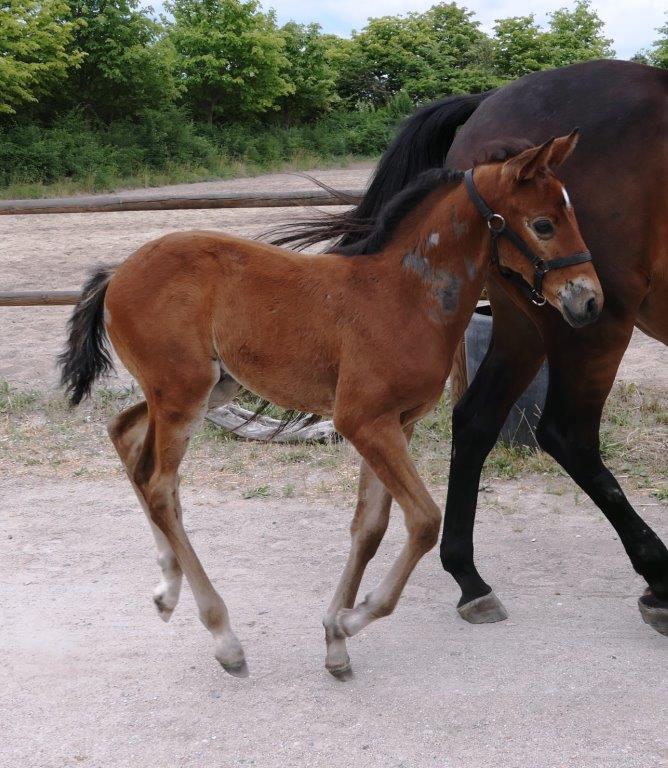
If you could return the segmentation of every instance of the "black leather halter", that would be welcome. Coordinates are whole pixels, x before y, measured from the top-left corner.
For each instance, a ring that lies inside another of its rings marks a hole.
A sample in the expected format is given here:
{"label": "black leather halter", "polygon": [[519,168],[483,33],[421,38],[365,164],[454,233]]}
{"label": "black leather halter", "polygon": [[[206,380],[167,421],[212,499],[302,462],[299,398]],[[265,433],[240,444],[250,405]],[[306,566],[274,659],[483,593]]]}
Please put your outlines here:
{"label": "black leather halter", "polygon": [[[501,275],[518,285],[529,297],[534,304],[541,306],[545,304],[546,300],[542,293],[542,285],[545,274],[550,271],[591,261],[592,257],[589,251],[578,252],[565,257],[545,261],[532,251],[525,241],[515,232],[507,226],[503,216],[492,211],[478,191],[473,181],[473,169],[468,169],[464,175],[465,184],[470,198],[487,223],[491,235],[492,247],[492,262],[497,265]],[[501,235],[507,237],[515,246],[532,264],[534,271],[534,282],[532,287],[516,272],[500,264],[498,252],[498,239]]]}

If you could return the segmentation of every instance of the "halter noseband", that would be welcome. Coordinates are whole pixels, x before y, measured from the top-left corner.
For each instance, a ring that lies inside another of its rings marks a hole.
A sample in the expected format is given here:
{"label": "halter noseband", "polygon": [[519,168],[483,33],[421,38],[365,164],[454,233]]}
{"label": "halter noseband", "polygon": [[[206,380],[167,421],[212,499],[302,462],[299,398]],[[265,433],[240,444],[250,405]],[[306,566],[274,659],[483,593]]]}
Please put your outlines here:
{"label": "halter noseband", "polygon": [[[550,271],[591,261],[592,257],[589,251],[578,252],[566,257],[545,261],[533,252],[524,240],[515,232],[507,226],[503,216],[492,211],[478,191],[473,181],[473,169],[468,169],[463,176],[469,196],[472,201],[487,223],[491,235],[492,245],[492,262],[497,265],[500,273],[503,277],[512,281],[528,294],[532,302],[538,306],[544,305],[547,301],[542,293],[542,285],[545,274]],[[498,239],[501,235],[507,237],[515,246],[532,264],[534,271],[534,282],[532,287],[517,273],[500,264],[498,253]]]}

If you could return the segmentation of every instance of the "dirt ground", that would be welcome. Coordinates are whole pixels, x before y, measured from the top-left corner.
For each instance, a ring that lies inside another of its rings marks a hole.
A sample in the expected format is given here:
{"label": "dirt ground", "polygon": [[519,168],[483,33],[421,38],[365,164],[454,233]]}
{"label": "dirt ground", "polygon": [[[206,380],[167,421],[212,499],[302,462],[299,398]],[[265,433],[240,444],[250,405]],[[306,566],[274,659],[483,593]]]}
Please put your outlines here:
{"label": "dirt ground", "polygon": [[[107,439],[100,410],[83,409],[70,416],[56,406],[25,400],[25,405],[0,415],[2,526],[0,533],[0,691],[3,733],[0,765],[15,768],[249,766],[501,768],[656,768],[668,766],[666,640],[642,623],[635,604],[644,584],[633,572],[615,534],[596,507],[568,479],[543,466],[512,476],[491,470],[483,481],[476,532],[478,566],[506,605],[511,619],[496,625],[470,626],[453,609],[459,593],[432,551],[418,566],[394,615],[375,624],[348,642],[356,678],[343,685],[323,671],[324,639],[320,621],[344,563],[354,494],[355,458],[350,447],[309,448],[242,444],[204,435],[185,466],[182,490],[187,528],[211,578],[225,598],[252,671],[248,680],[230,678],[217,664],[187,587],[168,626],[156,618],[150,596],[159,575],[148,527]],[[1,289],[78,288],[91,265],[120,259],[144,241],[176,228],[211,227],[252,235],[303,211],[274,209],[259,211],[203,211],[0,218]],[[0,309],[0,376],[19,389],[50,390],[54,384],[53,357],[62,345],[64,324],[71,308]],[[620,370],[620,379],[645,386],[665,397],[668,386],[668,355],[662,346],[637,334]],[[667,504],[652,493],[657,467],[640,483],[632,472],[620,476],[636,509],[665,540]],[[447,441],[428,443],[419,441],[420,466],[439,505],[445,498]],[[404,539],[400,514],[394,509],[388,534],[363,583],[363,595],[387,569]],[[302,179],[274,175],[207,185],[214,188],[279,189],[304,186]],[[325,181],[343,187],[362,186],[369,169],[318,172]]]}

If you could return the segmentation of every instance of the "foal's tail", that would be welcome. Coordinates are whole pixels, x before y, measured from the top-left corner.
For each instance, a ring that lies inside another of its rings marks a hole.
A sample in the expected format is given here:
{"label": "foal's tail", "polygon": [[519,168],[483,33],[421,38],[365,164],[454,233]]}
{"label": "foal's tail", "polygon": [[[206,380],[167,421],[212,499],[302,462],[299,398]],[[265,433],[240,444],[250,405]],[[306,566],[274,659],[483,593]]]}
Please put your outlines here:
{"label": "foal's tail", "polygon": [[108,266],[97,269],[87,281],[68,324],[68,339],[66,348],[58,357],[58,364],[61,369],[61,384],[69,395],[71,404],[76,405],[90,393],[93,382],[100,376],[114,367],[112,361],[104,324],[104,299],[108,285],[115,271],[116,266]]}
{"label": "foal's tail", "polygon": [[[467,121],[478,107],[494,91],[478,94],[448,97],[422,107],[407,119],[389,147],[380,159],[371,183],[358,205],[342,213],[328,214],[319,220],[296,222],[278,228],[267,234],[271,237],[274,244],[301,248],[334,238],[336,246],[347,246],[364,239],[373,225],[375,218],[386,203],[421,173],[431,168],[443,166],[448,152],[454,140],[457,129]],[[341,204],[346,205],[350,202],[342,197]]]}

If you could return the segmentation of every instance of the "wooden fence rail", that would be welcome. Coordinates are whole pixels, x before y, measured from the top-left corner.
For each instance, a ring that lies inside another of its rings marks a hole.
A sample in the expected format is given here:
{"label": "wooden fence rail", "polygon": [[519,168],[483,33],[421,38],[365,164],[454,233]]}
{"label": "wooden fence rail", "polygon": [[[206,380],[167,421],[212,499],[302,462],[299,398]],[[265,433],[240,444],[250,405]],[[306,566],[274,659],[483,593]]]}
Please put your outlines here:
{"label": "wooden fence rail", "polygon": [[48,199],[0,200],[0,215],[19,215],[141,211],[273,207],[325,206],[355,204],[362,196],[363,190],[340,190],[346,201],[320,188],[315,190],[262,193],[229,192],[186,195],[177,195],[165,193],[151,193],[143,195],[106,195]]}
{"label": "wooden fence rail", "polygon": [[[151,193],[139,196],[125,195],[107,195],[66,198],[15,200],[0,200],[0,215],[20,215],[107,212],[204,209],[326,206],[342,205],[342,198],[320,189],[265,193],[212,193],[196,195],[176,195],[164,193]],[[52,306],[76,304],[80,294],[77,290],[63,291],[24,291],[0,292],[0,307],[13,306]],[[361,198],[363,190],[340,190],[347,202],[353,204]]]}

